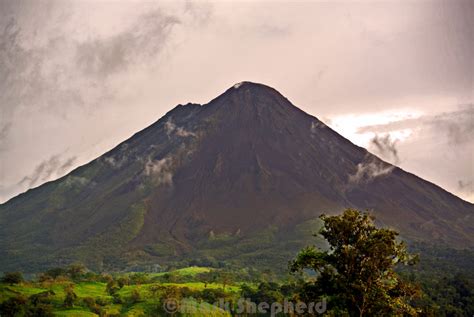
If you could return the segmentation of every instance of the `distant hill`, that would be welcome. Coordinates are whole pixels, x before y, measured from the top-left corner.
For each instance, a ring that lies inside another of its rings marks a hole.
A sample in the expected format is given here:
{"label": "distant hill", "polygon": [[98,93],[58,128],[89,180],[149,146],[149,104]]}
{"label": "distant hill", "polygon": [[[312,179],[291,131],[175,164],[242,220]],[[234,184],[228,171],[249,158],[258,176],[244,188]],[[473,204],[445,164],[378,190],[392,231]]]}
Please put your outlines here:
{"label": "distant hill", "polygon": [[349,206],[372,211],[381,225],[392,227],[400,231],[405,240],[472,248],[474,244],[474,205],[455,196],[439,187],[382,160],[344,138],[316,118],[300,110],[273,88],[259,84],[245,82],[235,85],[206,105],[190,104],[177,106],[154,124],[136,134],[107,153],[63,177],[22,194],[0,206],[0,270],[22,269],[31,270],[80,260],[93,268],[121,269],[138,265],[149,265],[183,261],[187,264],[206,265],[221,262],[283,266],[298,249],[312,239],[311,234],[318,226],[317,216],[323,213],[336,213]]}

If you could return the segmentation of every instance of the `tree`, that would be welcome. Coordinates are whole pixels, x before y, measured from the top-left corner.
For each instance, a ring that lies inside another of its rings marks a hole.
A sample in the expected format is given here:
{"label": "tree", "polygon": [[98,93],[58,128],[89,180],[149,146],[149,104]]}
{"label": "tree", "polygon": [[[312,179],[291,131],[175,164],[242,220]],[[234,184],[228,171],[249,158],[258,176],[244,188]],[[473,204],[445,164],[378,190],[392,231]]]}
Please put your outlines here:
{"label": "tree", "polygon": [[226,293],[221,289],[218,289],[206,288],[199,293],[201,294],[198,294],[198,298],[200,298],[206,302],[212,304],[218,303],[219,300],[228,297]]}
{"label": "tree", "polygon": [[43,273],[53,279],[54,279],[60,276],[68,274],[64,268],[56,267],[57,268],[52,268]]}
{"label": "tree", "polygon": [[140,292],[136,289],[133,289],[130,296],[130,302],[131,304],[135,304],[139,302],[140,302],[141,298]]}
{"label": "tree", "polygon": [[14,284],[18,284],[24,281],[24,280],[23,276],[21,272],[6,272],[1,279],[1,283],[13,285]]}
{"label": "tree", "polygon": [[90,311],[100,316],[101,316],[101,307],[97,304],[95,299],[92,297],[86,297],[82,299],[83,306],[84,305],[89,308]]}
{"label": "tree", "polygon": [[53,308],[51,304],[51,297],[55,293],[52,291],[47,291],[39,293],[33,295],[28,298],[24,295],[20,294],[10,298],[0,303],[0,316],[26,316],[45,317],[49,317],[53,316]]}
{"label": "tree", "polygon": [[18,295],[14,297],[12,297],[0,303],[0,315],[3,316],[21,316],[25,315],[27,307],[28,299],[23,295]]}
{"label": "tree", "polygon": [[119,287],[122,288],[126,285],[129,285],[130,283],[130,279],[126,276],[122,276],[124,277],[119,277],[117,281]]}
{"label": "tree", "polygon": [[65,294],[64,306],[69,308],[74,306],[74,302],[76,301],[77,297],[77,296],[74,291],[74,284],[69,284],[64,288]]}
{"label": "tree", "polygon": [[25,315],[28,316],[43,317],[47,317],[54,316],[53,311],[52,301],[55,294],[55,292],[51,290],[37,293],[29,297],[28,313]]}
{"label": "tree", "polygon": [[395,241],[398,233],[390,229],[379,229],[375,227],[372,216],[353,209],[346,209],[342,215],[336,216],[321,215],[324,224],[319,233],[329,242],[329,250],[325,251],[319,250],[314,247],[308,247],[300,251],[296,258],[290,265],[290,269],[293,273],[300,272],[305,269],[313,269],[316,273],[316,280],[312,282],[307,282],[300,292],[300,297],[304,300],[313,300],[324,297],[328,300],[328,306],[336,315],[365,316],[416,315],[416,311],[409,303],[412,297],[418,295],[418,290],[411,285],[402,281],[394,271],[394,267],[399,264],[410,265],[416,263],[417,257],[411,256],[407,253],[405,243]]}
{"label": "tree", "polygon": [[86,267],[83,264],[79,263],[73,263],[68,266],[66,270],[67,274],[69,275],[71,279],[76,280],[77,280],[83,277],[83,276],[87,271]]}
{"label": "tree", "polygon": [[283,294],[282,294],[280,286],[276,283],[272,282],[261,282],[255,290],[244,283],[241,287],[241,293],[242,297],[246,299],[250,299],[252,302],[259,303],[265,302],[266,303],[282,302],[284,298]]}
{"label": "tree", "polygon": [[223,288],[224,292],[226,287],[227,286],[233,282],[233,277],[231,272],[223,271],[222,270],[219,274],[219,278],[222,284]]}
{"label": "tree", "polygon": [[112,280],[107,283],[106,288],[107,293],[112,296],[120,290],[120,288],[118,284],[115,280]]}
{"label": "tree", "polygon": [[203,272],[196,275],[196,279],[203,282],[205,284],[204,287],[207,288],[208,284],[217,283],[215,282],[219,279],[219,275],[218,271],[214,270],[212,270],[208,272]]}

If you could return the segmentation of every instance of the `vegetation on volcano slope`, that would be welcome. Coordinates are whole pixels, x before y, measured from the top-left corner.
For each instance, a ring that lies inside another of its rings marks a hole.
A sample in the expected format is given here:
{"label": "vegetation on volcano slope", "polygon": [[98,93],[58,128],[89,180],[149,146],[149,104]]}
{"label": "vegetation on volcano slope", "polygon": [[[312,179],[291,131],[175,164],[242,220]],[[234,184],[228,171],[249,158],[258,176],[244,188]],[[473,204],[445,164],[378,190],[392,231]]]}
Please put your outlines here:
{"label": "vegetation on volcano slope", "polygon": [[[319,232],[328,242],[330,248],[322,249],[311,247],[303,249],[289,267],[294,274],[283,274],[261,269],[239,269],[220,263],[221,268],[193,266],[152,273],[140,272],[94,273],[77,263],[64,268],[54,268],[26,279],[18,272],[5,273],[0,284],[0,316],[167,316],[164,306],[168,297],[178,300],[184,313],[174,315],[203,316],[230,316],[229,312],[214,304],[223,299],[235,306],[241,297],[256,303],[264,302],[268,303],[290,301],[316,302],[324,299],[327,303],[327,314],[331,316],[369,316],[374,315],[395,316],[408,315],[431,316],[472,316],[474,312],[474,285],[468,257],[469,251],[429,250],[432,256],[415,266],[402,269],[395,264],[412,262],[403,244],[395,240],[396,232],[386,229],[377,229],[368,215],[349,209],[343,215],[330,217],[322,216],[323,226]],[[442,258],[457,257],[464,259],[457,266],[442,261]]]}

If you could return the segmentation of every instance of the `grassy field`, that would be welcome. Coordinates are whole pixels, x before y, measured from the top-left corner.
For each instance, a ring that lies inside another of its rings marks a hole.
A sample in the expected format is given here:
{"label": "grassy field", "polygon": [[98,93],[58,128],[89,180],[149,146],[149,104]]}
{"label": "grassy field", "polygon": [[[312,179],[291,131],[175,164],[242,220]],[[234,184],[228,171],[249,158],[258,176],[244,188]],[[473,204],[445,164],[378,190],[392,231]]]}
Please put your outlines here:
{"label": "grassy field", "polygon": [[186,277],[186,276],[190,276],[191,277],[201,273],[206,273],[211,271],[211,269],[206,267],[199,267],[193,266],[191,267],[183,268],[175,270],[171,272],[151,273],[152,274],[148,274],[153,277],[160,276],[171,273]]}
{"label": "grassy field", "polygon": [[[202,298],[202,294],[215,293],[230,299],[238,297],[240,292],[240,282],[220,283],[216,281],[206,283],[195,279],[201,273],[211,273],[211,269],[204,267],[189,267],[169,272],[157,273],[130,273],[109,277],[108,281],[76,281],[63,277],[42,281],[27,281],[14,285],[0,284],[0,303],[23,296],[31,302],[34,297],[50,292],[47,298],[47,303],[52,309],[54,316],[162,316],[165,298],[178,298],[180,303],[180,311],[185,311],[184,316],[229,316],[228,313],[208,303]],[[73,305],[69,307],[65,306],[67,288],[72,286],[75,298]],[[108,285],[114,285],[115,281],[125,277],[129,285],[122,285],[114,291],[108,290]],[[167,275],[182,281],[168,282],[159,281],[162,279],[166,279]]]}

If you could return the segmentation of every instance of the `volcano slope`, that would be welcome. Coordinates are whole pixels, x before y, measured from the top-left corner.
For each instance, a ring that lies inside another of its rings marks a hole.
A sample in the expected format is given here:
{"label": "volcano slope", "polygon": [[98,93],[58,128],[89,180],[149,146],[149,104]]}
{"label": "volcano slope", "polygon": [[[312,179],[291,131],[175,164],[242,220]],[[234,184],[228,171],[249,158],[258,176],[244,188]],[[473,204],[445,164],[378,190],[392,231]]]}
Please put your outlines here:
{"label": "volcano slope", "polygon": [[348,207],[372,211],[381,225],[396,228],[408,242],[423,241],[451,246],[472,248],[474,244],[474,206],[437,186],[386,162],[348,141],[316,118],[300,110],[273,88],[259,84],[245,82],[232,87],[206,105],[190,104],[177,106],[154,124],[139,132],[107,153],[61,178],[30,190],[0,206],[0,270],[18,269],[34,271],[40,268],[80,261],[95,269],[120,269],[154,264],[179,263],[215,264],[222,261],[247,265],[284,265],[299,248],[313,239],[310,234],[318,228],[317,215],[337,213]]}

